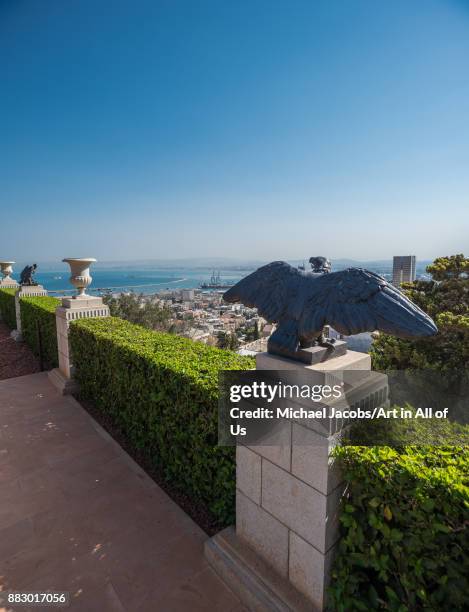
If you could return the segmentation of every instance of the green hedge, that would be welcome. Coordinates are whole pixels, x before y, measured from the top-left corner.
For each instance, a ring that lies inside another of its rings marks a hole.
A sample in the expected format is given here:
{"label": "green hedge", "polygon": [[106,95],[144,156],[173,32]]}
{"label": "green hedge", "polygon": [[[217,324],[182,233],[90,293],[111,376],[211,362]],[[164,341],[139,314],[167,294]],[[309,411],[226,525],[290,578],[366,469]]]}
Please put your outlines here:
{"label": "green hedge", "polygon": [[399,611],[428,610],[458,610],[469,609],[469,597],[467,577],[469,573],[469,546],[467,526],[469,515],[469,464],[468,447],[406,447],[400,451],[386,447],[342,447],[334,451],[343,468],[349,491],[341,518],[343,536],[333,572],[330,607],[334,610],[343,611],[379,609]]}
{"label": "green hedge", "polygon": [[135,448],[142,450],[154,466],[164,474],[165,479],[175,487],[206,507],[221,526],[234,521],[235,469],[233,447],[217,447],[218,399],[218,374],[220,370],[249,369],[255,366],[253,359],[166,333],[151,331],[117,318],[81,319],[70,324],[70,338],[75,375],[80,387],[80,395],[112,419]]}
{"label": "green hedge", "polygon": [[0,311],[2,320],[11,330],[16,329],[17,326],[16,321],[15,298],[16,288],[2,288],[0,291]]}
{"label": "green hedge", "polygon": [[24,341],[28,344],[34,353],[39,356],[38,324],[39,324],[41,336],[42,354],[44,365],[49,368],[53,368],[58,366],[58,356],[56,322],[55,311],[60,302],[59,298],[44,296],[39,297],[29,297],[20,299],[20,306],[22,333]]}

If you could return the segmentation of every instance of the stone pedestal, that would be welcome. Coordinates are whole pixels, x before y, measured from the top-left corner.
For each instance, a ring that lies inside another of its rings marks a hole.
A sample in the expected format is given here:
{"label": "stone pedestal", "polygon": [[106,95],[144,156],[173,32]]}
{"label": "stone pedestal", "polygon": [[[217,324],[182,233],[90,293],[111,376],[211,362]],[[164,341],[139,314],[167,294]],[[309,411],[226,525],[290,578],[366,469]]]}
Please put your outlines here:
{"label": "stone pedestal", "polygon": [[296,370],[300,369],[308,371],[321,372],[330,372],[344,370],[371,370],[371,357],[367,354],[348,350],[345,354],[325,361],[308,366],[302,363],[283,357],[272,355],[266,352],[260,353],[256,356],[256,370]]}
{"label": "stone pedestal", "polygon": [[17,341],[22,341],[21,315],[20,306],[20,302],[21,298],[26,297],[30,297],[47,296],[47,292],[42,285],[38,285],[30,286],[24,285],[26,286],[20,286],[15,295],[16,326],[16,330],[12,330],[11,337]]}
{"label": "stone pedestal", "polygon": [[[345,487],[340,473],[330,457],[331,448],[337,443],[337,428],[331,435],[331,429],[318,421],[318,427],[293,420],[286,422],[282,432],[282,442],[273,440],[272,445],[250,446],[238,445],[236,457],[236,532],[229,528],[207,542],[206,555],[213,567],[237,593],[250,610],[324,610],[331,566],[338,543],[339,506]],[[307,365],[284,358],[262,353],[257,356],[257,370],[281,370],[304,369],[312,371],[327,384],[328,372],[339,372],[345,370],[371,370],[370,355],[348,351],[346,354],[315,365]]]}
{"label": "stone pedestal", "polygon": [[275,348],[269,347],[272,355],[277,356],[295,361],[299,361],[308,365],[313,365],[319,363],[328,361],[332,358],[336,358],[345,355],[347,351],[347,343],[342,340],[335,340],[333,346],[326,347],[322,345],[316,345],[306,348],[299,348],[294,352],[276,347]]}
{"label": "stone pedestal", "polygon": [[19,287],[18,283],[15,280],[11,278],[5,278],[0,280],[0,289],[6,288],[10,289],[14,289]]}
{"label": "stone pedestal", "polygon": [[73,379],[73,366],[70,355],[69,336],[69,325],[71,321],[83,318],[100,317],[104,317],[109,316],[109,307],[104,304],[102,298],[98,297],[93,297],[85,295],[80,297],[70,297],[62,298],[62,304],[56,308],[56,320],[59,364],[59,368],[55,368],[49,372],[49,378],[61,394],[69,394],[77,391],[77,383]]}
{"label": "stone pedestal", "polygon": [[[13,279],[9,277],[5,277],[7,278],[2,278],[0,281],[0,289],[6,289],[4,288],[11,289],[15,289],[19,287],[18,283]],[[2,315],[0,311],[0,322],[2,319]]]}

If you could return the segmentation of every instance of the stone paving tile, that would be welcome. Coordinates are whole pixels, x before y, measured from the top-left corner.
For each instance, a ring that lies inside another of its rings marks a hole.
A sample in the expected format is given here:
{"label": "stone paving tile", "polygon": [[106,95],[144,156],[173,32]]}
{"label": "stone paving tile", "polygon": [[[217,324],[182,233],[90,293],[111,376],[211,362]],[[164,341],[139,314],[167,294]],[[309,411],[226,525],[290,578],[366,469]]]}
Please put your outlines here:
{"label": "stone paving tile", "polygon": [[[226,595],[226,588],[223,582],[208,567],[200,572],[191,576],[187,581],[180,583],[159,600],[159,609],[168,612],[202,612],[211,608],[214,610],[222,609],[228,612],[239,612],[246,609],[240,605],[239,601],[233,594],[229,600]],[[141,606],[137,608],[138,612],[154,612],[155,608],[153,597],[149,597]]]}
{"label": "stone paving tile", "polygon": [[[203,545],[207,536],[92,419],[73,398],[57,396],[44,372],[0,382],[0,589],[25,590],[66,590],[71,596],[70,612],[107,612],[167,610],[242,612],[241,604],[209,567],[203,555]],[[27,612],[22,606],[18,611]]]}
{"label": "stone paving tile", "polygon": [[[110,581],[97,588],[88,590],[77,591],[72,598],[70,607],[67,609],[71,612],[100,612],[104,610],[110,612],[128,612],[128,609],[123,606]],[[153,610],[159,610],[158,606],[153,601]]]}

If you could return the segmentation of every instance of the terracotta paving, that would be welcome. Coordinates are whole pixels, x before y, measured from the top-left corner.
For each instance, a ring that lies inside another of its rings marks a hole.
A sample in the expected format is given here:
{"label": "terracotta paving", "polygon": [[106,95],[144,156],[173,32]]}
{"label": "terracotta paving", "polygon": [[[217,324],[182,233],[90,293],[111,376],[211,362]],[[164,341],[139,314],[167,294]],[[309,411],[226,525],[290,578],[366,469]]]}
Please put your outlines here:
{"label": "terracotta paving", "polygon": [[40,370],[39,361],[24,342],[17,342],[10,337],[10,330],[5,323],[0,322],[0,380],[21,376],[37,372]]}
{"label": "terracotta paving", "polygon": [[[203,556],[203,544],[207,536],[133,461],[73,398],[58,396],[44,373],[37,373],[0,382],[0,591],[69,591],[71,600],[70,607],[46,609],[90,612],[205,611],[239,612],[243,609],[238,600],[209,567]],[[0,610],[27,612],[30,608],[0,605]]]}

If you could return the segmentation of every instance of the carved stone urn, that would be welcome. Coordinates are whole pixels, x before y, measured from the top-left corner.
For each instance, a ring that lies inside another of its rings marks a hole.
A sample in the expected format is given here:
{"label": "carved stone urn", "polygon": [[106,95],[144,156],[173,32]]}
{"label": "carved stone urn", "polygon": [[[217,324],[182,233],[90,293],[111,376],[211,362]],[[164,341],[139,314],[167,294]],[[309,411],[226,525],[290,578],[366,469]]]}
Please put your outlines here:
{"label": "carved stone urn", "polygon": [[92,283],[92,278],[89,273],[89,269],[91,264],[97,261],[95,258],[66,258],[61,261],[66,262],[70,265],[71,272],[70,281],[77,290],[77,295],[73,297],[76,299],[84,298],[85,299],[89,297],[86,293],[86,288]]}
{"label": "carved stone urn", "polygon": [[12,285],[17,285],[16,281],[10,277],[13,271],[12,266],[15,262],[13,261],[0,261],[0,266],[3,277],[0,282],[3,286]]}

